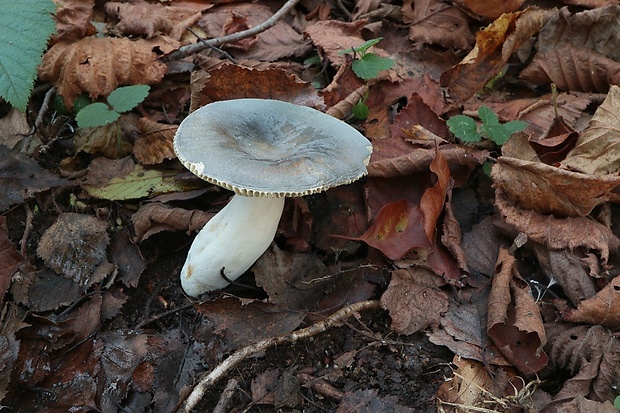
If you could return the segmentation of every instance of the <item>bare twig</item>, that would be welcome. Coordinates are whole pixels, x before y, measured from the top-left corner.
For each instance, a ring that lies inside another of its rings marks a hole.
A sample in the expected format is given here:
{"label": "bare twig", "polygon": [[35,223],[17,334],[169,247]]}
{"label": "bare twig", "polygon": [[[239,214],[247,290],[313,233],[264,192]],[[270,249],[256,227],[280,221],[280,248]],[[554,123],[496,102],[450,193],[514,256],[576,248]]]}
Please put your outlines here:
{"label": "bare twig", "polygon": [[228,411],[228,407],[235,393],[236,388],[238,383],[236,379],[230,379],[227,384],[225,388],[221,394],[220,398],[212,413],[224,413]]}
{"label": "bare twig", "polygon": [[262,23],[252,28],[243,31],[220,37],[207,40],[182,47],[176,51],[160,59],[164,62],[181,59],[188,56],[199,52],[211,46],[220,46],[227,43],[233,43],[258,34],[269,29],[279,22],[300,0],[288,0],[273,16]]}
{"label": "bare twig", "polygon": [[20,244],[20,252],[23,258],[27,256],[27,245],[30,234],[33,228],[33,223],[34,215],[28,204],[24,204],[26,215],[26,220],[24,232],[21,239]]}
{"label": "bare twig", "polygon": [[303,329],[284,335],[265,339],[253,344],[240,349],[227,358],[215,368],[207,375],[202,378],[183,403],[176,411],[179,413],[189,413],[200,401],[209,388],[239,363],[252,355],[271,347],[285,343],[293,343],[301,339],[310,337],[325,331],[353,314],[363,310],[374,309],[381,307],[379,301],[374,300],[355,303],[345,307],[323,320]]}

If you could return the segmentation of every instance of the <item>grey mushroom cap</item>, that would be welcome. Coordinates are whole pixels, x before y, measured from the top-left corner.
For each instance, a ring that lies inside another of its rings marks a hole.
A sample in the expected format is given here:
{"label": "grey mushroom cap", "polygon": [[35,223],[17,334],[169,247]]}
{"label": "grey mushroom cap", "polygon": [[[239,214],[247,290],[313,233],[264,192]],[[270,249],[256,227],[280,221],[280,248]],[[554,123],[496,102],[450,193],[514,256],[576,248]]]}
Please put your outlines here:
{"label": "grey mushroom cap", "polygon": [[367,174],[366,168],[372,151],[372,145],[362,134],[346,123],[312,108],[281,101],[260,99],[236,99],[211,103],[191,113],[179,126],[174,139],[174,149],[182,164],[200,178],[245,196],[296,197],[320,192],[329,188],[350,183]]}

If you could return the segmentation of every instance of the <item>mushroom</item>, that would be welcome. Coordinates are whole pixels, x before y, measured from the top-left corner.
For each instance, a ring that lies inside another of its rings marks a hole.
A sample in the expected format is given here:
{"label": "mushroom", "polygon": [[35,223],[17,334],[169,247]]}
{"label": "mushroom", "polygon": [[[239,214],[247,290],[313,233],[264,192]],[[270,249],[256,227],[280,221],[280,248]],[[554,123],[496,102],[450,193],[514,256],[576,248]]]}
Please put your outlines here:
{"label": "mushroom", "polygon": [[247,271],[267,249],[274,238],[284,206],[285,197],[299,197],[324,191],[329,188],[350,183],[365,175],[372,148],[371,143],[358,131],[344,122],[311,108],[277,100],[251,99],[238,99],[211,103],[193,112],[180,124],[174,139],[174,150],[182,164],[201,179],[233,191],[235,194],[227,205],[208,222],[195,238],[181,272],[181,284],[188,296],[197,297],[206,292],[223,288]]}

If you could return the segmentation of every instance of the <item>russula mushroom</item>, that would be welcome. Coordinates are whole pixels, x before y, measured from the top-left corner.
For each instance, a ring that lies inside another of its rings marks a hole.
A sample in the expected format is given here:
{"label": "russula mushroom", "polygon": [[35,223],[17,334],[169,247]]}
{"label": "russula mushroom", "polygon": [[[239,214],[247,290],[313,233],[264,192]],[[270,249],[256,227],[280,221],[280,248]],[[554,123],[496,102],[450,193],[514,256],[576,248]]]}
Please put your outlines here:
{"label": "russula mushroom", "polygon": [[174,150],[183,165],[200,178],[235,192],[227,205],[208,222],[195,238],[181,272],[181,284],[188,296],[197,297],[204,293],[226,287],[229,283],[226,279],[235,280],[250,268],[267,249],[274,238],[284,206],[285,197],[299,197],[324,191],[329,188],[350,183],[365,175],[372,148],[371,144],[362,134],[346,123],[314,109],[282,101],[258,99],[238,99],[211,103],[193,112],[180,124],[174,139]]}

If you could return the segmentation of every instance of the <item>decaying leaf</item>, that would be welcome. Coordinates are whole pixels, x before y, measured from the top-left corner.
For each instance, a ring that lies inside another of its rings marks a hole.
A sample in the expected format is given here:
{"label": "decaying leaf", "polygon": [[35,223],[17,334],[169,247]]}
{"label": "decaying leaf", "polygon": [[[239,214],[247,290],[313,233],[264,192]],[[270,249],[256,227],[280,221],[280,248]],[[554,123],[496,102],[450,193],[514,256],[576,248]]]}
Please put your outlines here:
{"label": "decaying leaf", "polygon": [[13,152],[5,146],[0,145],[0,187],[2,187],[2,193],[0,197],[0,211],[4,211],[10,206],[21,203],[35,194],[48,189],[66,184],[68,182],[43,169],[33,160],[20,153]]}
{"label": "decaying leaf", "polygon": [[95,0],[54,0],[59,5],[54,14],[54,18],[56,22],[56,34],[52,35],[53,42],[64,41],[75,41],[81,38],[92,35],[97,31],[91,22],[93,11],[95,4]]}
{"label": "decaying leaf", "polygon": [[489,299],[487,329],[489,336],[508,360],[523,374],[530,375],[539,371],[547,364],[547,354],[542,350],[547,340],[540,313],[531,293],[529,285],[519,277],[514,275],[515,269],[515,259],[509,254],[507,250],[502,248],[499,254],[496,273],[493,281]]}
{"label": "decaying leaf", "polygon": [[476,35],[476,46],[463,60],[460,64],[445,72],[441,78],[442,86],[447,87],[452,97],[461,101],[466,100],[479,90],[500,71],[513,53],[523,44],[529,41],[532,35],[536,34],[552,15],[557,12],[549,10],[530,8],[523,11],[505,14],[501,16],[483,30],[479,31]]}
{"label": "decaying leaf", "polygon": [[427,269],[421,268],[411,268],[392,271],[392,278],[386,291],[381,298],[382,307],[389,311],[392,321],[391,328],[400,334],[412,334],[430,327],[435,327],[439,325],[440,317],[448,308],[448,295],[439,288],[445,284],[444,280]]}
{"label": "decaying leaf", "polygon": [[577,140],[575,147],[562,163],[562,167],[572,170],[606,179],[605,175],[616,176],[620,168],[620,87],[612,85],[605,100],[597,109],[587,129],[583,131]]}
{"label": "decaying leaf", "polygon": [[139,127],[140,135],[136,140],[133,147],[133,152],[138,162],[144,165],[150,165],[162,163],[166,159],[174,159],[176,156],[173,149],[173,139],[178,126],[159,123],[143,117],[139,121]]}
{"label": "decaying leaf", "polygon": [[0,215],[0,308],[3,308],[5,294],[10,286],[12,278],[15,273],[24,260],[24,259],[11,242],[8,237],[8,232],[7,228],[6,217]]}
{"label": "decaying leaf", "polygon": [[177,231],[181,230],[189,233],[200,230],[214,214],[212,213],[199,210],[187,210],[179,208],[171,208],[163,204],[157,203],[150,203],[142,206],[132,217],[136,242],[141,242],[153,235],[162,231]]}
{"label": "decaying leaf", "polygon": [[522,208],[535,211],[544,214],[553,214],[560,217],[575,217],[588,215],[596,206],[609,202],[620,202],[620,195],[616,190],[620,185],[620,176],[612,174],[595,176],[565,170],[540,162],[523,160],[511,157],[501,156],[493,167],[491,175],[496,188],[504,193]]}
{"label": "decaying leaf", "polygon": [[414,413],[413,409],[404,406],[400,404],[396,396],[379,396],[377,390],[359,390],[345,393],[342,400],[335,413],[345,413],[349,412],[364,413],[386,412],[401,413]]}
{"label": "decaying leaf", "polygon": [[252,98],[275,99],[312,107],[322,109],[324,105],[311,83],[301,81],[297,76],[288,73],[281,69],[267,69],[261,70],[244,67],[237,65],[225,65],[219,68],[209,71],[207,79],[201,79],[208,74],[199,72],[192,77],[192,111],[211,102],[239,98]]}
{"label": "decaying leaf", "polygon": [[109,238],[105,222],[91,216],[73,213],[67,213],[59,216],[57,220],[42,236],[37,249],[37,253],[46,263],[52,269],[77,283],[84,288],[97,281],[93,276],[96,268],[106,262],[106,248],[109,242]]}
{"label": "decaying leaf", "polygon": [[469,29],[468,18],[464,12],[455,6],[449,6],[438,0],[423,0],[421,1],[415,1],[415,6],[412,13],[405,15],[405,22],[413,23],[410,27],[409,37],[413,42],[439,45],[446,48],[454,48],[462,50],[467,50],[474,41],[474,39]]}
{"label": "decaying leaf", "polygon": [[83,92],[88,92],[90,98],[94,100],[101,96],[107,96],[118,87],[124,85],[154,84],[160,81],[167,72],[167,66],[157,60],[157,56],[152,50],[157,44],[141,39],[132,41],[127,38],[102,38],[88,37],[75,42],[58,42],[49,49],[44,56],[42,64],[39,69],[39,77],[43,80],[52,82],[57,88],[59,93],[64,99],[67,107],[72,107],[74,99]]}
{"label": "decaying leaf", "polygon": [[580,302],[575,309],[570,309],[565,312],[564,317],[566,321],[577,323],[585,323],[604,326],[613,330],[620,329],[620,277],[616,277],[600,291],[590,298]]}
{"label": "decaying leaf", "polygon": [[336,280],[328,276],[326,267],[316,255],[283,251],[275,245],[260,257],[253,267],[257,286],[262,287],[269,295],[269,302],[295,310],[299,309],[310,310],[317,308],[319,300],[332,288]]}

